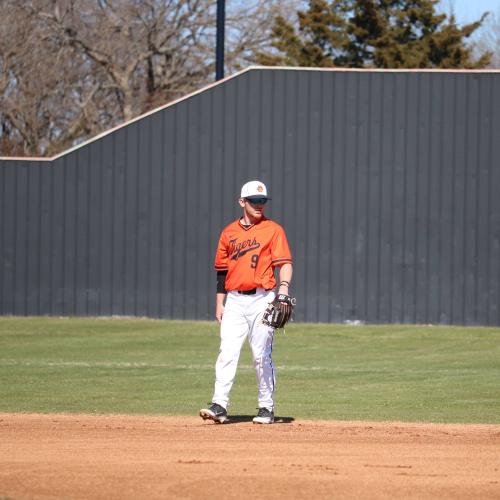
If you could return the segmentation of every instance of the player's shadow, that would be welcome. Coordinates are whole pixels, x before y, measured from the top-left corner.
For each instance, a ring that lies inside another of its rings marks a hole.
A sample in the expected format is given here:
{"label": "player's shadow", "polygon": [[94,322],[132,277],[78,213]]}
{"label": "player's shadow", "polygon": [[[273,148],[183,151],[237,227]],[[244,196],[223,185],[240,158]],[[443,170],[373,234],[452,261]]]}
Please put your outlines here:
{"label": "player's shadow", "polygon": [[[227,420],[224,423],[224,425],[230,424],[234,424],[252,422],[255,415],[229,415]],[[290,417],[275,416],[274,424],[289,424],[293,422],[296,418]]]}

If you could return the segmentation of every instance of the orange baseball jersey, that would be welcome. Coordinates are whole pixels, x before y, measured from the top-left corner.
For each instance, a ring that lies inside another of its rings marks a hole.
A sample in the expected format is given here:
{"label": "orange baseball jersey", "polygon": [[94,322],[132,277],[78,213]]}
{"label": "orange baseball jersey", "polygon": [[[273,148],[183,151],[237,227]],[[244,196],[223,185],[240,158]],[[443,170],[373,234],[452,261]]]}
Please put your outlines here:
{"label": "orange baseball jersey", "polygon": [[215,270],[220,271],[228,270],[225,285],[227,291],[237,290],[241,291],[250,290],[256,288],[272,289],[276,287],[276,281],[274,275],[274,267],[293,262],[284,229],[278,224],[264,217],[259,223],[246,227],[241,224],[240,220],[235,221],[224,228],[220,237],[215,259]]}

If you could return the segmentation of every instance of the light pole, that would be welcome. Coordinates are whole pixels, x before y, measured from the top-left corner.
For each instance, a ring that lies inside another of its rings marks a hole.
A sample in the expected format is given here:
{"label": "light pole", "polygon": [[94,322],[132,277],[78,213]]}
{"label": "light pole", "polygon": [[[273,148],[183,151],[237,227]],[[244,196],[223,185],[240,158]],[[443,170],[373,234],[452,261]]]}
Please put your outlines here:
{"label": "light pole", "polygon": [[225,0],[217,0],[217,9],[216,42],[216,80],[224,79],[224,51],[225,29]]}

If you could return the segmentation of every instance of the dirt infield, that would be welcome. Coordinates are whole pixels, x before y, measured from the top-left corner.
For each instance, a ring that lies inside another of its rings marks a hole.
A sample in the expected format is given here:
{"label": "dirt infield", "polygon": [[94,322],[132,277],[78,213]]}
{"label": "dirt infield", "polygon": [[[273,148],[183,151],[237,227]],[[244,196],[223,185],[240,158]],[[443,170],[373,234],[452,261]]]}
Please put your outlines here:
{"label": "dirt infield", "polygon": [[212,496],[226,498],[439,498],[500,498],[500,426],[304,421],[283,420],[272,426],[254,426],[249,417],[238,417],[230,424],[218,425],[193,417],[161,417],[0,414],[0,499],[102,499],[203,498]]}

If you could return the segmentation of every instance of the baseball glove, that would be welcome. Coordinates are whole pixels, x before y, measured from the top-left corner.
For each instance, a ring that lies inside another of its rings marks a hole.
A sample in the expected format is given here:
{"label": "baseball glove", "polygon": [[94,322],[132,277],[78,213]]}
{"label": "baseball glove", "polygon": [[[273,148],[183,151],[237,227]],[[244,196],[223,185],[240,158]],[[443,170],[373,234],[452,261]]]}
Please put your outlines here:
{"label": "baseball glove", "polygon": [[262,322],[267,325],[273,328],[282,328],[290,321],[296,301],[296,299],[284,294],[278,294],[272,302],[268,306],[264,314]]}

